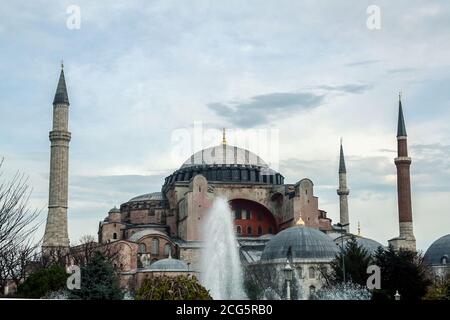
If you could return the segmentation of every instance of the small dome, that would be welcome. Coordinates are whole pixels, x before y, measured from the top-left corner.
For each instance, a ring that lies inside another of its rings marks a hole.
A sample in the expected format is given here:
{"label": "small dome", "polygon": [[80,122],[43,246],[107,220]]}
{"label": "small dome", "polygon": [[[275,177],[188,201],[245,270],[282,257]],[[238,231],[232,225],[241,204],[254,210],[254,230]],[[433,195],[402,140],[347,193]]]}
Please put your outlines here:
{"label": "small dome", "polygon": [[268,261],[285,263],[288,256],[289,248],[291,251],[293,262],[327,262],[333,260],[339,249],[330,237],[319,230],[302,226],[295,226],[284,230],[273,237],[266,245],[261,257],[262,261]]}
{"label": "small dome", "polygon": [[449,259],[450,255],[450,233],[440,238],[433,242],[424,255],[424,259],[427,264],[432,265],[443,265],[443,258],[447,258],[445,259],[449,265],[450,261]]}
{"label": "small dome", "polygon": [[183,261],[169,257],[169,258],[159,260],[153,263],[152,263],[148,269],[152,271],[189,271],[188,269],[188,265]]}
{"label": "small dome", "polygon": [[185,168],[194,166],[209,165],[217,165],[221,164],[231,165],[235,164],[248,165],[252,165],[259,166],[267,168],[268,166],[261,158],[251,151],[234,146],[222,144],[212,147],[204,149],[193,154],[189,159],[185,161],[181,168]]}
{"label": "small dome", "polygon": [[110,209],[109,213],[120,213],[120,210],[115,206],[114,208]]}

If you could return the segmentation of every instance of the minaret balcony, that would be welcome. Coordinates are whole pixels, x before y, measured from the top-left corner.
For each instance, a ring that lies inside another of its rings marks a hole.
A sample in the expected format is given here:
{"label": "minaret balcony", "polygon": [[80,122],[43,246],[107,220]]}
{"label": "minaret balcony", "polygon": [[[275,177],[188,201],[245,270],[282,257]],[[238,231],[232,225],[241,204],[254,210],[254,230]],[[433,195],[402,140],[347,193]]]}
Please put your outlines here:
{"label": "minaret balcony", "polygon": [[394,161],[396,165],[399,164],[411,164],[412,160],[411,161],[411,157],[396,157]]}

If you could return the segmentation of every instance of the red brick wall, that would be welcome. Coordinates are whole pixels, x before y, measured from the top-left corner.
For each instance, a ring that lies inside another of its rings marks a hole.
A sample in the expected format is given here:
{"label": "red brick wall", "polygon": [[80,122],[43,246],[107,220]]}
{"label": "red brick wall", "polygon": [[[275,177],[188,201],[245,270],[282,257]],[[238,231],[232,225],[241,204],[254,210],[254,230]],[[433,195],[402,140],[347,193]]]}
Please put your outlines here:
{"label": "red brick wall", "polygon": [[[258,236],[270,233],[269,230],[271,227],[273,235],[278,232],[278,228],[275,220],[272,214],[268,209],[261,205],[255,202],[247,200],[240,199],[236,199],[231,201],[231,207],[233,211],[233,214],[235,214],[236,210],[241,210],[242,219],[234,220],[235,225],[241,227],[241,236]],[[245,210],[250,210],[250,219],[245,219]],[[258,229],[260,226],[262,229],[262,233],[258,235]],[[251,229],[251,234],[248,233],[248,227],[252,228]]]}

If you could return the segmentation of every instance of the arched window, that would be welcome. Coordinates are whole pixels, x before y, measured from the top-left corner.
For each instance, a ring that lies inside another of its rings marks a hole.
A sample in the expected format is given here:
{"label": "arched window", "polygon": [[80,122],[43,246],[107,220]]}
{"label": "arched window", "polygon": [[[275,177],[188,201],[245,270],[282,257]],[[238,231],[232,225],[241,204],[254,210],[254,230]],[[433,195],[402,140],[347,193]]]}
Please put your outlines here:
{"label": "arched window", "polygon": [[146,253],[147,249],[146,251],[146,247],[145,243],[140,243],[139,246],[139,253]]}
{"label": "arched window", "polygon": [[441,263],[442,265],[446,265],[448,262],[448,258],[445,254],[441,259]]}
{"label": "arched window", "polygon": [[159,255],[159,239],[157,238],[153,238],[152,241],[151,254],[154,255]]}
{"label": "arched window", "polygon": [[113,234],[113,239],[117,239],[117,234],[115,231]]}
{"label": "arched window", "polygon": [[310,279],[314,279],[315,277],[315,271],[314,267],[309,267],[308,271],[309,273],[309,277]]}
{"label": "arched window", "polygon": [[236,225],[236,233],[239,235],[241,235],[242,231],[241,228],[242,227],[238,225],[237,227]]}
{"label": "arched window", "polygon": [[258,226],[258,235],[262,235],[263,231],[262,232],[262,227],[260,226]]}
{"label": "arched window", "polygon": [[247,229],[247,233],[248,235],[252,235],[252,230],[251,226],[248,226]]}
{"label": "arched window", "polygon": [[303,269],[300,265],[297,269],[298,276],[301,280],[303,277]]}
{"label": "arched window", "polygon": [[315,286],[312,285],[309,287],[310,295],[313,295],[314,294],[316,289]]}
{"label": "arched window", "polygon": [[171,245],[168,243],[166,243],[164,247],[164,252],[165,256],[167,256],[168,257],[171,253]]}

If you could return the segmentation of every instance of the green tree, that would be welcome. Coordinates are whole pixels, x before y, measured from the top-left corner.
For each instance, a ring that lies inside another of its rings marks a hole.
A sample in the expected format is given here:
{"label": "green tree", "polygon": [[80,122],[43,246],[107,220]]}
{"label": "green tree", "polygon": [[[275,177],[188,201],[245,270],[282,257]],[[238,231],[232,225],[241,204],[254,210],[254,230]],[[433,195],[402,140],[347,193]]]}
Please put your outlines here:
{"label": "green tree", "polygon": [[450,274],[448,274],[446,278],[438,278],[433,281],[433,284],[429,287],[424,299],[429,300],[450,300]]}
{"label": "green tree", "polygon": [[391,245],[388,249],[379,248],[375,253],[374,258],[374,263],[381,268],[381,289],[373,291],[373,300],[392,300],[397,290],[401,296],[401,300],[417,300],[423,298],[427,291],[427,288],[431,283],[427,275],[428,269],[423,261],[422,257],[419,253],[402,249],[396,252]]}
{"label": "green tree", "polygon": [[19,297],[30,298],[39,298],[43,297],[51,292],[61,290],[66,287],[66,283],[68,276],[64,267],[58,265],[54,265],[47,268],[38,270],[29,275],[23,283],[18,286],[17,294]]}
{"label": "green tree", "polygon": [[188,276],[181,275],[176,277],[162,276],[150,278],[145,280],[137,292],[135,299],[138,300],[212,300],[208,290],[201,285],[200,284],[195,276],[188,277]]}
{"label": "green tree", "polygon": [[331,263],[331,271],[328,275],[324,275],[330,285],[335,285],[343,282],[343,258],[345,265],[345,280],[362,286],[366,286],[367,276],[367,268],[371,262],[371,257],[367,250],[358,244],[355,237],[353,235],[347,242],[342,252],[339,252]]}
{"label": "green tree", "polygon": [[86,265],[81,267],[81,288],[72,290],[70,298],[74,299],[91,300],[117,300],[122,299],[123,294],[119,286],[119,280],[113,265],[106,259],[104,255],[97,251],[96,251]]}

